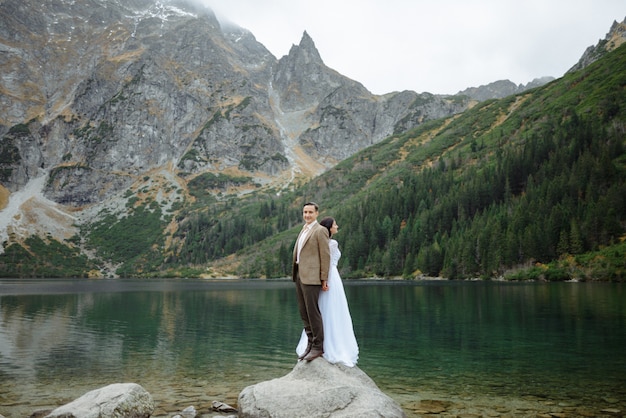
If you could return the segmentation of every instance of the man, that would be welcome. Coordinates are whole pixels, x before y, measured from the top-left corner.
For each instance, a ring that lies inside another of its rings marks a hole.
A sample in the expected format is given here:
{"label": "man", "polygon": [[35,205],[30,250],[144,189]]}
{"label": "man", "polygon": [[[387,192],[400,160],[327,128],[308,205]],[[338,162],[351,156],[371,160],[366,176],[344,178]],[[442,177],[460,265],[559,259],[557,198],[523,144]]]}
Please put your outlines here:
{"label": "man", "polygon": [[298,358],[302,360],[311,361],[323,354],[324,329],[318,303],[320,291],[328,289],[327,283],[330,264],[329,235],[328,230],[316,221],[319,214],[319,208],[316,203],[308,202],[303,205],[303,217],[305,224],[296,241],[293,252],[293,263],[292,278],[296,286],[300,314],[308,340],[307,350]]}

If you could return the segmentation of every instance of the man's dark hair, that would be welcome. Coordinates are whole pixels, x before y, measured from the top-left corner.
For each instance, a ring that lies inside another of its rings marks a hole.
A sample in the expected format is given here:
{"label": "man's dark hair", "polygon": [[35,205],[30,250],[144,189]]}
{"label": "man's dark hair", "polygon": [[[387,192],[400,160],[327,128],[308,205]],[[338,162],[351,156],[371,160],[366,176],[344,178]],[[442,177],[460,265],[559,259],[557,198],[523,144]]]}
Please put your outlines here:
{"label": "man's dark hair", "polygon": [[308,202],[303,205],[303,209],[306,206],[314,206],[317,213],[319,211],[319,207],[317,203],[313,202]]}

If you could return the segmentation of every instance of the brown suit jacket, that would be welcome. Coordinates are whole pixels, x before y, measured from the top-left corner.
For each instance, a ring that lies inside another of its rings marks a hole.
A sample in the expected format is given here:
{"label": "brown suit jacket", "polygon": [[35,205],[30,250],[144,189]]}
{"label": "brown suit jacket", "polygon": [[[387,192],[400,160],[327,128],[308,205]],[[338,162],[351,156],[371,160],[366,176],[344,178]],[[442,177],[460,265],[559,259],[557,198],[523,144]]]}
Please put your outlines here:
{"label": "brown suit jacket", "polygon": [[299,274],[301,282],[308,285],[321,285],[321,282],[328,280],[328,275],[330,267],[329,233],[327,229],[318,223],[316,223],[310,232],[300,252],[300,260],[299,264],[296,263],[298,239],[294,245],[293,256],[292,280],[296,281],[297,274]]}

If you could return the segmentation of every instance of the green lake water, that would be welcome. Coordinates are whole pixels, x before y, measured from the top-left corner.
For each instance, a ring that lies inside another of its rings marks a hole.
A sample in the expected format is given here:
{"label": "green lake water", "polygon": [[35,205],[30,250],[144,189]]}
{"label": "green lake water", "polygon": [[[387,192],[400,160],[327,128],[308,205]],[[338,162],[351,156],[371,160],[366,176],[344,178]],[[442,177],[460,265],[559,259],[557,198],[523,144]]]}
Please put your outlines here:
{"label": "green lake water", "polygon": [[[170,416],[192,404],[206,416],[217,415],[209,410],[213,399],[236,406],[238,393],[246,386],[288,374],[296,363],[295,349],[301,330],[293,284],[289,281],[241,280],[212,281],[172,279],[149,280],[0,280],[0,415],[21,417],[71,401],[90,390],[115,382],[139,382],[157,401],[156,416]],[[418,281],[344,281],[360,351],[359,366],[384,392],[398,401],[410,416],[420,416],[420,402],[438,400],[450,408],[461,405],[466,412],[500,411],[500,415],[532,416],[539,411],[567,412],[572,417],[584,411],[594,416],[626,414],[626,287],[621,284],[589,283],[523,283]]]}

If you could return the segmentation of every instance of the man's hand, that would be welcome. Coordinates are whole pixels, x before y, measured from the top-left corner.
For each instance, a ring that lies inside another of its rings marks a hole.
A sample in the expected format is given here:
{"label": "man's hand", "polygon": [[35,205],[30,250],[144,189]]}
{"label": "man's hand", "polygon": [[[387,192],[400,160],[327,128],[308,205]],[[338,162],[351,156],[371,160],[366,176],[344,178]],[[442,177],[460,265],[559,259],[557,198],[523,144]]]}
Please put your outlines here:
{"label": "man's hand", "polygon": [[327,291],[329,290],[328,283],[326,280],[323,280],[321,281],[322,285],[322,289],[323,291]]}

